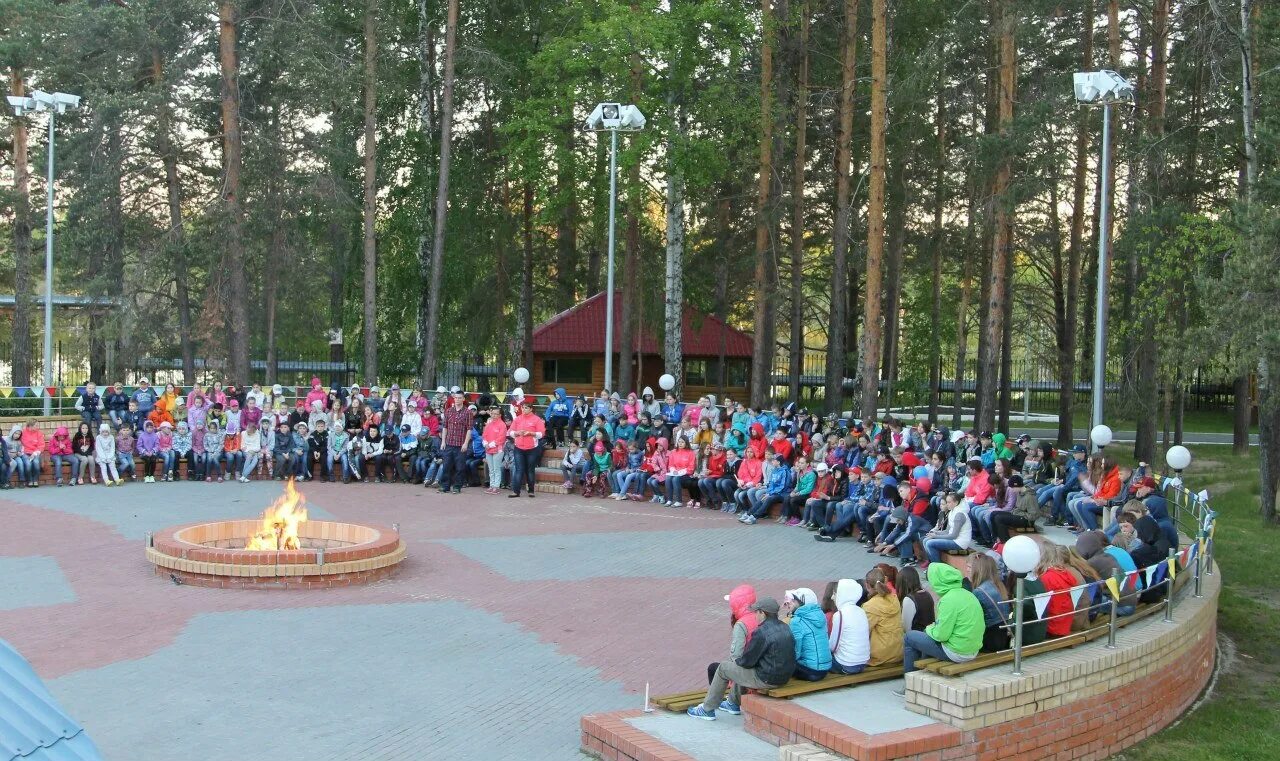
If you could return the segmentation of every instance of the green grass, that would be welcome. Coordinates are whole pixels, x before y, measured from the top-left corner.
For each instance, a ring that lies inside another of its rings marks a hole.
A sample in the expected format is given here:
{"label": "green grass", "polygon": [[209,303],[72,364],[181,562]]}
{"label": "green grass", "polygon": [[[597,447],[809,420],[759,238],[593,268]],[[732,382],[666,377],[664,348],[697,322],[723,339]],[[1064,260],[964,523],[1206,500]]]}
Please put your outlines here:
{"label": "green grass", "polygon": [[[1280,668],[1280,588],[1276,584],[1276,574],[1280,569],[1280,527],[1264,525],[1258,514],[1259,483],[1256,457],[1234,457],[1228,447],[1196,446],[1196,460],[1185,476],[1189,486],[1211,490],[1213,507],[1219,514],[1214,545],[1224,587],[1219,602],[1219,636],[1224,645],[1217,684],[1210,698],[1173,728],[1159,733],[1117,757],[1139,761],[1164,761],[1168,759],[1192,759],[1196,761],[1280,758]],[[1142,690],[1141,682],[1132,689]]]}

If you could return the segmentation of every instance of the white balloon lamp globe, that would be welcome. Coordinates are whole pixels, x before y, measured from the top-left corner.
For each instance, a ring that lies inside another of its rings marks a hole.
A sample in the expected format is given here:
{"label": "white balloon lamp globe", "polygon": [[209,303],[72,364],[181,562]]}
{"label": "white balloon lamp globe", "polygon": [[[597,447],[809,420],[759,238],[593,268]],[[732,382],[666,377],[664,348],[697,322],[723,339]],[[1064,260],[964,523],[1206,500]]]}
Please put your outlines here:
{"label": "white balloon lamp globe", "polygon": [[1005,564],[1011,572],[1021,574],[1030,573],[1039,563],[1041,554],[1038,543],[1027,535],[1018,535],[1010,538],[1004,545],[1002,552]]}
{"label": "white balloon lamp globe", "polygon": [[523,367],[518,367],[513,373],[513,379],[518,383],[522,384],[528,382],[530,377],[529,371]]}
{"label": "white balloon lamp globe", "polygon": [[1113,432],[1108,426],[1100,424],[1092,429],[1090,433],[1090,438],[1093,444],[1100,448],[1105,447],[1111,443],[1113,439]]}
{"label": "white balloon lamp globe", "polygon": [[659,387],[666,391],[671,391],[675,386],[675,378],[669,374],[663,374],[659,379]]}
{"label": "white balloon lamp globe", "polygon": [[1170,448],[1166,454],[1166,462],[1169,467],[1175,471],[1180,471],[1184,470],[1190,465],[1192,458],[1190,451],[1184,446],[1179,445]]}

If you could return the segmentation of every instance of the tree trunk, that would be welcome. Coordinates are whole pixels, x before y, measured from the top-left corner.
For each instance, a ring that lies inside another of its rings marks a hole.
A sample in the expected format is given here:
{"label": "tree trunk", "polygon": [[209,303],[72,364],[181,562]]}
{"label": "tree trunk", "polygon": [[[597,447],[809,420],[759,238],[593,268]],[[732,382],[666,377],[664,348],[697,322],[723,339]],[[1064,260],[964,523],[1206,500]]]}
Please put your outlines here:
{"label": "tree trunk", "polygon": [[1259,419],[1260,474],[1260,513],[1264,520],[1273,524],[1280,522],[1280,515],[1277,511],[1277,492],[1280,488],[1280,401],[1274,398],[1276,381],[1273,370],[1280,361],[1280,357],[1264,355],[1259,362],[1259,393],[1258,397]]}
{"label": "tree trunk", "polygon": [[[1057,336],[1059,394],[1058,403],[1058,445],[1065,448],[1073,439],[1073,422],[1076,356],[1078,349],[1078,336],[1076,322],[1079,306],[1081,266],[1085,256],[1085,210],[1089,162],[1091,121],[1089,109],[1081,109],[1078,115],[1075,145],[1075,166],[1072,190],[1072,210],[1070,236],[1065,269],[1065,302],[1062,316],[1055,324]],[[1081,71],[1092,71],[1094,64],[1094,0],[1084,0],[1082,18],[1082,42]]]}
{"label": "tree trunk", "polygon": [[195,382],[195,364],[189,284],[188,264],[185,249],[182,210],[182,190],[178,168],[178,158],[172,142],[171,129],[171,116],[167,94],[163,79],[163,62],[159,51],[152,51],[152,83],[164,93],[159,100],[156,125],[157,147],[165,169],[167,203],[169,215],[169,228],[166,232],[166,241],[172,256],[175,282],[175,298],[179,323],[179,336],[183,370],[184,384],[189,386]]}
{"label": "tree trunk", "polygon": [[848,300],[847,283],[850,272],[848,261],[851,219],[850,179],[856,73],[856,56],[858,0],[844,0],[844,32],[842,42],[842,66],[838,129],[836,137],[836,189],[833,240],[833,266],[830,290],[830,311],[828,325],[828,344],[826,374],[825,409],[828,414],[841,412],[843,405],[843,383],[846,370],[846,331],[850,306]]}
{"label": "tree trunk", "polygon": [[[729,286],[732,233],[731,222],[733,188],[729,182],[725,182],[721,188],[720,197],[716,203],[716,271],[714,297],[714,315],[723,322],[727,320],[729,307]],[[722,335],[719,350],[716,375],[717,394],[723,402],[726,384],[726,365],[727,335]]]}
{"label": "tree trunk", "polygon": [[943,214],[946,200],[945,193],[945,165],[947,152],[946,109],[943,74],[941,68],[939,74],[935,123],[935,157],[932,282],[930,306],[929,369],[929,397],[928,422],[937,426],[939,411],[942,362],[942,349],[940,328],[942,303],[942,277],[944,250]]}
{"label": "tree trunk", "polygon": [[800,11],[799,60],[798,78],[795,96],[795,151],[792,182],[793,217],[791,227],[791,300],[789,366],[789,400],[800,399],[804,354],[803,273],[804,261],[805,181],[809,63],[808,46],[810,27],[810,9],[808,0],[803,0]]}
{"label": "tree trunk", "polygon": [[[1253,53],[1254,43],[1253,24],[1261,5],[1254,5],[1254,0],[1240,0],[1240,42],[1242,73],[1241,120],[1244,144],[1245,180],[1241,187],[1241,196],[1247,209],[1250,204],[1257,183],[1258,163],[1255,128],[1255,110],[1254,79],[1257,73],[1256,59]],[[1251,418],[1251,401],[1249,397],[1249,380],[1247,371],[1233,379],[1233,453],[1240,455],[1247,453]],[[1269,443],[1260,439],[1260,444],[1264,449],[1261,456],[1264,460],[1271,455],[1264,450]],[[1272,489],[1270,517],[1274,518],[1274,489]],[[1263,499],[1266,503],[1266,481],[1264,477]],[[1264,413],[1260,404],[1259,411],[1260,424]],[[1273,473],[1280,473],[1280,468],[1273,467]]]}
{"label": "tree trunk", "polygon": [[532,184],[526,180],[523,187],[522,228],[523,247],[522,272],[518,321],[518,332],[521,337],[520,343],[522,364],[531,374],[535,372],[533,346],[533,273],[534,261],[533,222],[534,190]]}
{"label": "tree trunk", "polygon": [[[633,366],[635,362],[636,334],[639,292],[640,252],[639,216],[641,211],[642,191],[639,162],[634,162],[628,170],[628,191],[626,199],[626,225],[621,307],[620,343],[618,347],[617,386],[613,385],[613,379],[606,377],[606,387],[611,390],[617,389],[627,391],[635,388]],[[643,84],[643,62],[638,52],[631,54],[630,82],[632,103],[639,103]],[[631,0],[631,12],[638,15],[640,11],[638,2]],[[611,351],[613,347],[606,347],[606,351]]]}
{"label": "tree trunk", "polygon": [[377,308],[377,253],[376,234],[377,188],[376,176],[377,162],[376,104],[377,90],[377,24],[378,0],[367,0],[364,14],[363,69],[364,135],[363,188],[363,334],[364,380],[371,385],[378,381]]}
{"label": "tree trunk", "polygon": [[557,295],[556,312],[570,309],[576,302],[576,290],[578,274],[577,228],[576,162],[575,149],[576,127],[572,103],[567,103],[564,108],[560,129],[563,143],[556,161],[557,167],[556,191],[560,208],[557,220],[557,255],[555,277]]}
{"label": "tree trunk", "polygon": [[772,385],[774,346],[774,294],[770,288],[775,279],[770,272],[772,266],[769,208],[772,174],[773,110],[772,106],[773,46],[774,24],[771,0],[761,0],[761,115],[759,151],[759,171],[757,187],[755,253],[755,289],[753,343],[750,401],[754,407],[766,404]]}
{"label": "tree trunk", "polygon": [[886,408],[893,408],[898,368],[898,353],[901,325],[900,321],[903,261],[903,251],[905,243],[906,213],[909,202],[908,194],[904,179],[905,161],[896,161],[891,181],[892,192],[887,224],[889,237],[886,260],[884,334],[882,377],[886,386]]}
{"label": "tree trunk", "polygon": [[666,251],[666,276],[664,306],[664,371],[675,378],[675,388],[683,388],[683,346],[682,341],[685,223],[684,200],[684,178],[678,153],[683,139],[683,112],[673,89],[668,95],[668,105],[672,112],[672,123],[667,142]]}
{"label": "tree trunk", "polygon": [[427,330],[422,368],[422,381],[428,386],[435,385],[438,374],[437,368],[438,328],[440,309],[440,296],[449,192],[454,86],[454,65],[458,16],[458,0],[449,0],[448,13],[446,24],[446,42],[440,128],[440,154],[435,201],[431,266],[431,275],[428,288],[428,301]]}
{"label": "tree trunk", "polygon": [[963,390],[967,359],[968,341],[968,322],[969,301],[972,289],[971,276],[971,257],[964,255],[962,264],[963,270],[961,280],[960,296],[957,312],[957,347],[952,422],[952,430],[961,430],[963,423]]}
{"label": "tree trunk", "polygon": [[237,34],[235,13],[236,3],[232,0],[221,0],[219,7],[219,40],[224,177],[222,193],[227,217],[225,265],[228,279],[228,293],[230,376],[236,383],[247,383],[250,378],[249,343],[247,312],[248,295],[244,263],[243,230],[243,213],[240,190],[243,148],[240,120],[239,69],[236,45]]}
{"label": "tree trunk", "polygon": [[[33,307],[31,273],[31,256],[32,228],[30,196],[29,142],[26,118],[16,117],[13,121],[14,181],[15,198],[14,207],[14,257],[15,305],[13,321],[12,358],[12,385],[17,387],[30,386],[32,371],[31,319]],[[11,69],[11,89],[15,96],[22,97],[26,95],[23,70],[16,66]]]}
{"label": "tree trunk", "polygon": [[863,339],[860,352],[861,400],[861,416],[866,421],[875,420],[879,399],[879,365],[882,330],[881,321],[882,273],[885,239],[884,221],[886,156],[885,151],[886,107],[886,66],[887,24],[885,0],[872,0],[871,68],[870,163],[866,283],[864,293],[864,312]]}
{"label": "tree trunk", "polygon": [[[978,371],[978,418],[975,423],[979,429],[991,430],[996,422],[997,393],[1005,317],[1005,301],[1009,296],[1008,289],[1011,278],[1010,267],[1013,229],[1013,199],[1009,191],[1011,175],[1011,158],[1007,155],[1001,157],[993,186],[994,220],[994,238],[990,258],[990,271]],[[1016,64],[1015,40],[1016,14],[1009,6],[1009,0],[993,0],[993,31],[996,35],[999,61],[997,91],[998,126],[1002,141],[1007,141],[1012,123]]]}
{"label": "tree trunk", "polygon": [[[608,200],[609,182],[598,181],[593,184],[596,189],[593,200],[591,244],[588,253],[586,292],[589,297],[603,290],[601,283],[601,273],[607,246],[608,224]],[[608,176],[609,166],[609,153],[608,142],[603,139],[597,139],[593,177],[600,178]]]}
{"label": "tree trunk", "polygon": [[[422,224],[418,239],[416,254],[420,286],[418,292],[415,336],[421,362],[418,375],[424,387],[435,387],[434,367],[428,368],[428,355],[434,366],[435,346],[428,347],[428,336],[432,329],[430,325],[439,319],[432,316],[433,303],[430,296],[434,269],[432,265],[433,219],[426,214],[429,205],[434,211],[434,199],[429,197],[424,200],[421,214]],[[418,0],[418,48],[417,52],[419,72],[418,91],[418,131],[423,144],[422,161],[428,165],[424,174],[430,175],[430,162],[434,159],[433,136],[435,129],[435,21],[427,0]],[[429,187],[429,182],[422,182],[423,187]]]}

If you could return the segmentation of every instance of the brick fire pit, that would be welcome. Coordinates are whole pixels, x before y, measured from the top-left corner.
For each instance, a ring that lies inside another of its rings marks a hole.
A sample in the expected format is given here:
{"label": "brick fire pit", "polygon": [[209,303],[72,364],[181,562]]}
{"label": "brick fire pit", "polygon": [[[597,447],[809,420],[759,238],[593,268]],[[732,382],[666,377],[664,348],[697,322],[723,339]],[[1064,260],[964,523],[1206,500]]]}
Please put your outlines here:
{"label": "brick fire pit", "polygon": [[172,527],[156,532],[145,554],[159,576],[170,576],[183,583],[208,587],[270,589],[318,589],[368,583],[391,575],[406,555],[406,548],[397,531],[386,527],[325,521],[304,521],[297,526],[298,549],[243,550],[247,540],[263,526],[260,518],[192,524]]}

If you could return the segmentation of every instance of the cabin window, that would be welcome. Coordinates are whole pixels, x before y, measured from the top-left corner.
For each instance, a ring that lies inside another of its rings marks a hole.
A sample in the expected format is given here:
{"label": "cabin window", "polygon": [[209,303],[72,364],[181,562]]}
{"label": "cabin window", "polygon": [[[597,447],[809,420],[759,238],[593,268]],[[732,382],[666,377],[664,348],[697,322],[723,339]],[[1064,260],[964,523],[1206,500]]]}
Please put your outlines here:
{"label": "cabin window", "polygon": [[543,372],[542,380],[546,383],[557,384],[592,384],[592,366],[593,360],[589,358],[557,358],[555,359],[544,359],[542,364]]}

